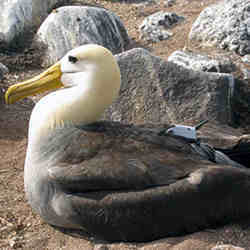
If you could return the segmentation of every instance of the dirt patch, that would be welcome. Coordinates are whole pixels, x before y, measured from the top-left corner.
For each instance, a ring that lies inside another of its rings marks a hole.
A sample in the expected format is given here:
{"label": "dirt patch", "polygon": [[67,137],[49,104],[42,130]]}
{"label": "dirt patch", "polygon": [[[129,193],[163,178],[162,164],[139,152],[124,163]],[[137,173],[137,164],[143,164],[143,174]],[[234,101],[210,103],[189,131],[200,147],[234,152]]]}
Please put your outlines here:
{"label": "dirt patch", "polygon": [[[10,51],[0,54],[0,61],[9,67],[10,71],[0,83],[0,181],[0,249],[70,249],[74,250],[78,249],[91,250],[98,246],[98,243],[70,237],[56,231],[41,220],[40,217],[33,213],[25,198],[23,183],[23,170],[25,155],[27,144],[27,135],[29,116],[34,104],[29,98],[15,105],[7,106],[4,104],[3,95],[8,86],[12,84],[31,77],[42,71],[41,60],[43,49],[36,44],[32,44],[28,38],[22,52]],[[207,6],[213,3],[219,2],[219,0],[177,0],[175,4],[170,8],[164,7],[164,0],[158,0],[157,4],[144,7],[137,6],[144,1],[136,0],[122,1],[112,0],[108,1],[102,0],[98,0],[74,1],[72,0],[64,2],[75,2],[75,4],[84,4],[104,7],[116,13],[122,20],[131,38],[131,43],[127,49],[137,47],[143,47],[149,50],[156,55],[166,59],[175,50],[185,48],[189,50],[208,53],[212,56],[218,53],[224,54],[227,53],[237,63],[241,59],[231,53],[211,48],[203,48],[198,44],[188,42],[187,38],[192,24],[202,10]],[[110,249],[139,249],[143,250],[158,249],[208,249],[218,243],[230,243],[250,249],[250,231],[247,226],[230,225],[214,230],[201,232],[183,237],[167,239],[163,239],[152,243],[140,244],[122,244],[106,245]],[[141,40],[138,28],[145,17],[159,10],[174,12],[185,17],[185,21],[173,29],[174,36],[168,40],[157,43],[153,43]],[[241,126],[246,126],[244,116],[249,113],[245,106],[245,102],[239,102],[238,107],[242,108],[244,115],[240,115]],[[242,88],[246,89],[249,83],[243,83]],[[247,94],[243,98],[249,98]],[[240,75],[240,72],[234,73]]]}

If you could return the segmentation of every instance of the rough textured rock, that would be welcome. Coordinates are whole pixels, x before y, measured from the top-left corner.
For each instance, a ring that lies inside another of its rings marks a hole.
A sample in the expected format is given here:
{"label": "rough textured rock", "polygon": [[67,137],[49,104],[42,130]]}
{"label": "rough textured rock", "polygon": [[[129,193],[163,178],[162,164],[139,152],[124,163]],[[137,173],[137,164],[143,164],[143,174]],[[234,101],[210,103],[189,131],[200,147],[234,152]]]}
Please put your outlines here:
{"label": "rough textured rock", "polygon": [[246,248],[243,248],[227,244],[222,244],[224,245],[217,245],[214,247],[210,249],[212,250],[243,250]]}
{"label": "rough textured rock", "polygon": [[150,6],[155,5],[157,4],[155,0],[146,0],[135,4],[136,7],[145,8],[146,6]]}
{"label": "rough textured rock", "polygon": [[246,80],[250,79],[250,69],[249,68],[244,66],[245,65],[241,65],[241,70],[243,74],[243,79]]}
{"label": "rough textured rock", "polygon": [[173,35],[172,32],[167,31],[166,29],[172,28],[174,26],[179,22],[184,20],[184,17],[183,17],[176,15],[178,14],[159,11],[145,18],[139,28],[141,33],[141,37],[154,42],[158,42],[159,41],[168,39],[169,37]]}
{"label": "rough textured rock", "polygon": [[165,0],[164,5],[167,7],[172,7],[176,2],[176,0]]}
{"label": "rough textured rock", "polygon": [[230,73],[234,71],[236,67],[235,66],[230,60],[229,58],[224,57],[216,59],[211,59],[207,56],[185,51],[175,51],[169,56],[168,61],[170,61],[186,68],[192,69],[198,71],[210,72],[225,73]]}
{"label": "rough textured rock", "polygon": [[3,78],[4,74],[8,73],[9,71],[9,70],[4,64],[0,63],[0,80]]}
{"label": "rough textured rock", "polygon": [[102,244],[98,244],[96,245],[95,245],[93,250],[108,250],[108,247],[106,245]]}
{"label": "rough textured rock", "polygon": [[81,6],[68,6],[59,8],[49,15],[47,19],[42,24],[37,33],[37,40],[42,42],[48,47],[47,52],[44,58],[44,65],[52,64],[65,55],[65,53],[73,48],[84,44],[93,43],[101,45],[111,50],[114,54],[122,52],[129,42],[129,38],[125,29],[120,19],[116,15],[109,11],[101,8]]}
{"label": "rough textured rock", "polygon": [[238,125],[242,126],[240,127],[245,127],[249,132],[250,118],[250,95],[249,80],[242,80],[236,79],[235,83],[236,81],[235,87],[236,85],[235,92],[235,107],[237,108],[235,113],[235,117]]}
{"label": "rough textured rock", "polygon": [[249,0],[225,0],[209,7],[202,11],[200,15],[194,23],[192,27],[191,31],[189,35],[189,39],[197,40],[208,46],[214,45],[223,49],[227,48],[241,55],[250,54],[250,4]]}
{"label": "rough textured rock", "polygon": [[26,39],[26,34],[30,32],[32,28],[39,26],[43,20],[47,17],[48,13],[55,5],[66,1],[62,0],[0,0],[0,7],[1,11],[0,16],[0,45],[6,47],[15,47],[21,46],[22,42]]}
{"label": "rough textured rock", "polygon": [[179,123],[190,120],[202,120],[207,118],[214,121],[224,124],[233,123],[232,108],[234,80],[231,74],[220,74],[199,72],[187,69],[152,55],[144,49],[134,49],[118,55],[117,58],[121,70],[122,80],[122,86],[119,98],[106,113],[106,118],[127,122],[141,123],[147,122]]}
{"label": "rough textured rock", "polygon": [[250,66],[250,55],[246,55],[241,58],[243,62]]}

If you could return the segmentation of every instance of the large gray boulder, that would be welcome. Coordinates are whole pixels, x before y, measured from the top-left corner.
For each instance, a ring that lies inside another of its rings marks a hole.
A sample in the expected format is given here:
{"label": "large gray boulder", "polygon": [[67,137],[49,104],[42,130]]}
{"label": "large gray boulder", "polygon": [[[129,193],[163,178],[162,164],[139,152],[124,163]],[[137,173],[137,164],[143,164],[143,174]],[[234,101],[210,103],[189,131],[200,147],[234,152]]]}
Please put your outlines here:
{"label": "large gray boulder", "polygon": [[198,71],[211,72],[226,73],[230,73],[236,70],[236,67],[228,57],[218,56],[219,57],[209,58],[208,56],[191,52],[189,51],[180,51],[178,50],[174,52],[168,57],[168,61],[175,63],[184,67]]}
{"label": "large gray boulder", "polygon": [[215,5],[208,7],[202,11],[200,15],[194,23],[191,30],[189,35],[189,39],[201,41],[205,45],[211,46],[212,45],[225,49],[227,48],[241,55],[250,54],[250,4],[249,0],[224,0]]}
{"label": "large gray boulder", "polygon": [[0,0],[0,7],[1,10],[0,15],[0,45],[6,47],[17,47],[22,46],[22,42],[26,39],[26,35],[34,28],[38,27],[41,23],[47,16],[49,11],[57,4],[65,2],[64,0]]}
{"label": "large gray boulder", "polygon": [[189,121],[208,119],[223,124],[233,123],[232,107],[234,87],[234,80],[233,76],[229,74],[209,73],[194,71],[177,65],[152,55],[144,49],[134,49],[123,53],[116,56],[121,70],[122,80],[122,87],[120,92],[120,96],[107,112],[105,118],[126,122],[141,123],[147,122],[174,123],[181,123]]}
{"label": "large gray boulder", "polygon": [[47,51],[44,58],[44,64],[47,65],[54,63],[66,54],[71,49],[84,44],[93,43],[101,45],[108,48],[115,54],[122,52],[129,43],[129,38],[125,28],[119,18],[112,12],[102,8],[82,6],[68,6],[59,8],[49,15],[47,19],[42,24],[37,33],[36,39],[41,42],[47,45]]}

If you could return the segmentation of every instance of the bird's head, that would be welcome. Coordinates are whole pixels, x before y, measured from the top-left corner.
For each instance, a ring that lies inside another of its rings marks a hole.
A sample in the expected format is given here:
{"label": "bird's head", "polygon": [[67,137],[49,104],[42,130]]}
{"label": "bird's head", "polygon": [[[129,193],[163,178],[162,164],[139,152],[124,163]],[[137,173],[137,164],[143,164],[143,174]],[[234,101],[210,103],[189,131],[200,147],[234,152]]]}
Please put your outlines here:
{"label": "bird's head", "polygon": [[90,44],[81,46],[70,51],[58,62],[36,77],[9,87],[5,95],[6,104],[11,104],[26,97],[51,90],[61,88],[61,90],[51,93],[41,99],[36,105],[32,113],[30,127],[45,126],[52,129],[65,127],[65,125],[71,126],[83,124],[88,124],[94,122],[100,118],[106,108],[110,106],[113,101],[119,94],[121,80],[119,67],[115,58],[109,50],[101,46]]}
{"label": "bird's head", "polygon": [[110,98],[115,99],[120,87],[120,73],[119,68],[115,59],[111,52],[107,49],[101,46],[93,44],[81,46],[70,51],[58,62],[39,75],[26,81],[10,86],[5,95],[6,104],[12,104],[28,96],[30,96],[50,90],[61,88],[68,88],[82,85],[82,89],[91,88],[100,92],[102,91],[105,96],[105,92],[114,90],[114,96],[110,96]]}

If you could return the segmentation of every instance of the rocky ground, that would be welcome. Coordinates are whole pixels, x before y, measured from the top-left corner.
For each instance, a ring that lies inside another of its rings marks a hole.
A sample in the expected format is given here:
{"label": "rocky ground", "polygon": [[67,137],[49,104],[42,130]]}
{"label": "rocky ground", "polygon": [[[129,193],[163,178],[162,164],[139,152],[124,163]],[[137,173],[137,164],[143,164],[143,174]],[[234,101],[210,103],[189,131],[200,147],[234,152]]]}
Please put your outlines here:
{"label": "rocky ground", "polygon": [[[138,249],[142,250],[185,249],[209,249],[220,244],[229,244],[250,249],[250,239],[249,220],[244,220],[244,222],[196,233],[182,237],[163,239],[151,243],[129,244],[120,243],[112,244],[107,244],[79,239],[64,235],[56,231],[45,223],[35,214],[31,210],[24,196],[23,179],[23,169],[27,140],[28,119],[33,105],[32,101],[26,100],[12,106],[4,106],[4,100],[0,100],[0,195],[0,249],[66,249],[103,250],[107,249],[114,250],[127,250]],[[132,40],[127,49],[138,47],[143,47],[149,50],[154,54],[166,59],[175,50],[184,48],[188,50],[207,53],[212,57],[219,53],[230,57],[236,64],[240,61],[239,57],[230,52],[221,51],[214,48],[203,48],[198,44],[188,42],[187,37],[192,24],[202,10],[207,6],[221,0],[179,0],[171,7],[164,7],[164,0],[158,0],[156,4],[142,6],[143,1],[135,0],[122,1],[112,0],[108,1],[102,0],[78,0],[75,4],[87,4],[101,6],[111,10],[121,18]],[[11,70],[0,83],[0,91],[4,92],[9,85],[30,77],[42,71],[41,60],[43,49],[38,45],[30,46],[30,39],[28,36],[26,40],[27,45],[25,50],[19,53],[11,52],[7,54],[0,54],[1,61]],[[169,40],[153,43],[141,39],[138,28],[145,17],[159,10],[171,11],[185,17],[185,21],[173,29],[174,35]],[[249,133],[249,121],[244,116],[245,107],[239,102],[239,110],[243,113],[239,116],[241,128],[245,133]],[[241,77],[240,71],[236,71],[235,76]]]}

